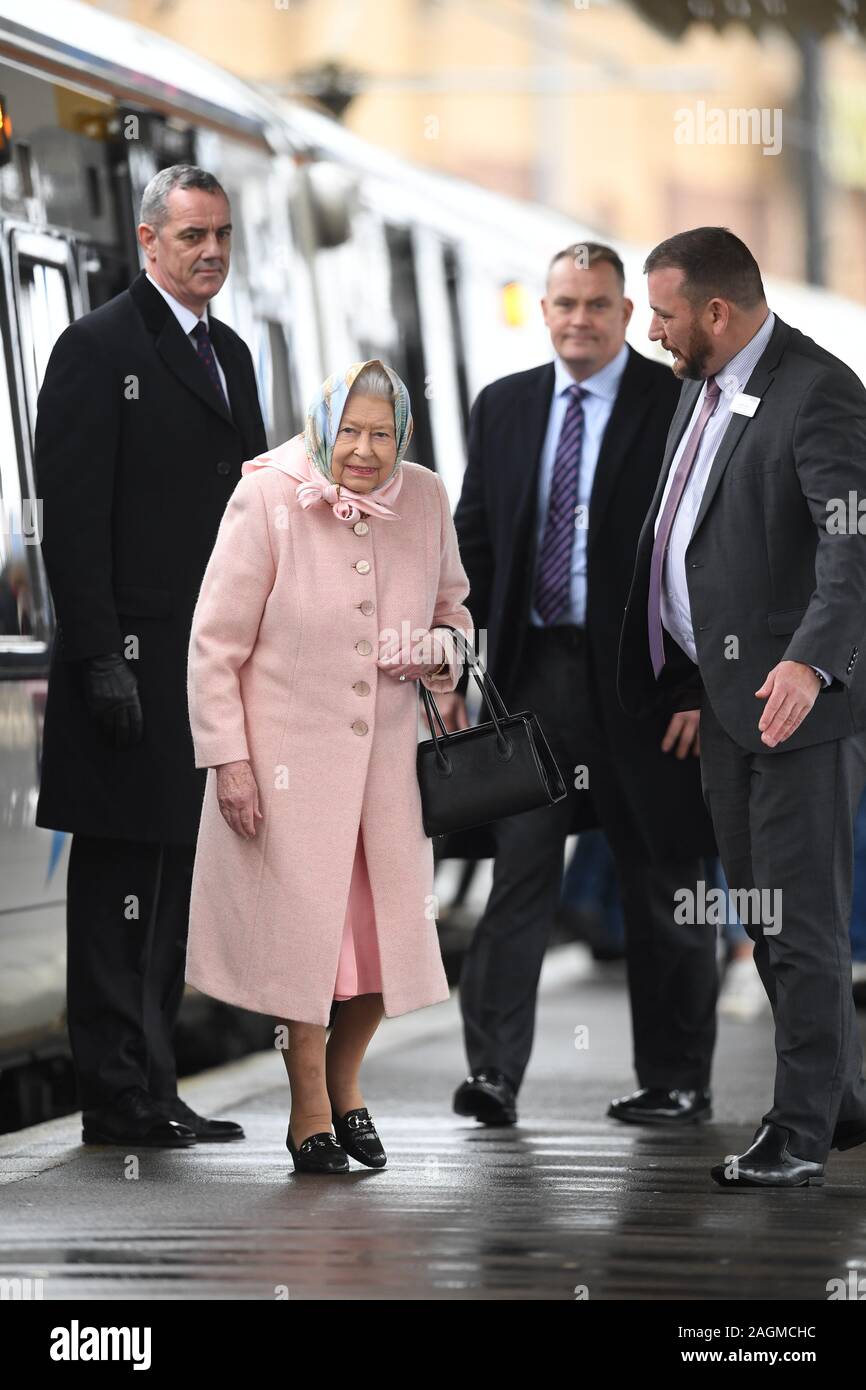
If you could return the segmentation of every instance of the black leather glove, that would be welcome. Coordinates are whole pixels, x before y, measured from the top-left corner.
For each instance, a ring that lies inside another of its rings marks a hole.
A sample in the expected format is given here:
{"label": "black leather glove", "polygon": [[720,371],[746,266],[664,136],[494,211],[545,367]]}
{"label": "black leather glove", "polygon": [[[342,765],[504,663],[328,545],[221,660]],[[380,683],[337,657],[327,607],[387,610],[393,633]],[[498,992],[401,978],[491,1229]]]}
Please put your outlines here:
{"label": "black leather glove", "polygon": [[84,663],[85,673],[85,698],[88,708],[104,735],[115,748],[122,749],[140,742],[143,735],[143,719],[136,677],[121,653],[111,653],[87,658]]}

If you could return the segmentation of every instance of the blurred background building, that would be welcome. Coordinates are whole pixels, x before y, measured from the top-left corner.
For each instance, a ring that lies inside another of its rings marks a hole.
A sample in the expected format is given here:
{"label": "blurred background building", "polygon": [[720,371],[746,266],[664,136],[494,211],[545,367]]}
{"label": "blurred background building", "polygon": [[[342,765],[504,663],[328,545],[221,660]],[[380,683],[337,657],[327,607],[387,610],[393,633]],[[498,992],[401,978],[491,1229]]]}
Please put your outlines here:
{"label": "blurred background building", "polygon": [[[96,7],[141,24],[282,95],[311,102],[361,136],[410,160],[514,196],[535,200],[618,238],[651,244],[676,230],[703,223],[724,223],[744,237],[767,272],[817,283],[866,303],[866,50],[858,0],[519,0],[102,0]],[[709,144],[720,112],[725,123],[754,112],[774,138]]]}

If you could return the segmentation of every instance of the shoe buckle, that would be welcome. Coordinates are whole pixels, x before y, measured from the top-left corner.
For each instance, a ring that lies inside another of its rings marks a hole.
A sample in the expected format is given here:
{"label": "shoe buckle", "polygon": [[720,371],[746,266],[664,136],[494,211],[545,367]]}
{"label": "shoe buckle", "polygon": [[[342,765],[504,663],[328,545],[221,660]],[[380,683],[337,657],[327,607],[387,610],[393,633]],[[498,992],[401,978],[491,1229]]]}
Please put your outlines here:
{"label": "shoe buckle", "polygon": [[335,1137],[331,1134],[327,1135],[323,1135],[311,1136],[303,1142],[298,1152],[310,1152],[314,1146],[325,1147],[332,1146],[337,1147],[337,1142]]}

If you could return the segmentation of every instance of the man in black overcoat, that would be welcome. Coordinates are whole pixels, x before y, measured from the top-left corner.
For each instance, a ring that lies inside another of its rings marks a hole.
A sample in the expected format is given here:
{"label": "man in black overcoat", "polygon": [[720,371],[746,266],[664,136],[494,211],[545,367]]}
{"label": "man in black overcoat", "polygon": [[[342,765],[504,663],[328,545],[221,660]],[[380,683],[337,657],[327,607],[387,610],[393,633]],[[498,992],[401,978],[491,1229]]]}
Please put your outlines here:
{"label": "man in black overcoat", "polygon": [[[516,1120],[516,1096],[532,1047],[538,978],[562,888],[564,846],[568,833],[601,825],[615,855],[624,914],[635,1065],[639,1090],[612,1103],[607,1113],[626,1122],[677,1125],[708,1117],[717,984],[714,928],[675,922],[675,893],[704,877],[703,855],[715,852],[712,828],[702,799],[696,741],[698,710],[686,698],[644,721],[627,717],[616,696],[618,641],[640,531],[656,482],[680,388],[667,369],[644,358],[624,343],[633,304],[625,298],[623,266],[612,249],[592,244],[571,247],[554,257],[542,306],[555,354],[554,362],[495,381],[481,392],[472,411],[468,464],[454,522],[471,588],[467,602],[477,629],[487,629],[487,668],[512,711],[535,710],[570,791],[559,804],[495,822],[494,886],[463,966],[460,993],[470,1074],[454,1095],[455,1110],[493,1125]],[[467,724],[462,694],[438,699],[452,728]]]}
{"label": "man in black overcoat", "polygon": [[178,1096],[172,1032],[181,1003],[191,874],[206,775],[196,768],[187,712],[186,665],[192,613],[223,510],[240,476],[241,463],[267,447],[251,355],[242,340],[206,307],[227,279],[232,216],[226,194],[212,174],[182,164],[158,172],[143,194],[139,234],[146,265],[127,291],[69,326],[54,345],[39,398],[35,440],[36,487],[43,502],[43,551],[57,618],[48,689],[37,824],[72,833],[68,879],[68,1026],[87,1141],[175,1146],[243,1136],[240,1125],[198,1117]]}

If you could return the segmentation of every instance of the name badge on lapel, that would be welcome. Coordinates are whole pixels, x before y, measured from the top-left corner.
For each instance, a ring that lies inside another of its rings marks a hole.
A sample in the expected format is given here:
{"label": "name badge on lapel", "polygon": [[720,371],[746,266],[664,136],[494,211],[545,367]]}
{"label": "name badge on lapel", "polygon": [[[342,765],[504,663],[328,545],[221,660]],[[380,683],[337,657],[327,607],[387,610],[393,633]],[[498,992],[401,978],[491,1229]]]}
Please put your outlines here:
{"label": "name badge on lapel", "polygon": [[730,408],[730,412],[749,417],[753,417],[760,403],[761,398],[743,393],[737,393],[731,402]]}

